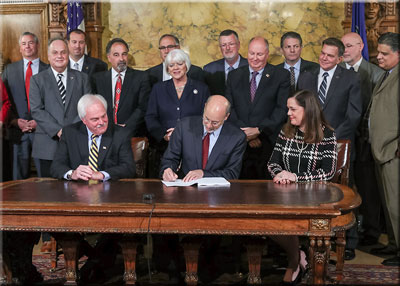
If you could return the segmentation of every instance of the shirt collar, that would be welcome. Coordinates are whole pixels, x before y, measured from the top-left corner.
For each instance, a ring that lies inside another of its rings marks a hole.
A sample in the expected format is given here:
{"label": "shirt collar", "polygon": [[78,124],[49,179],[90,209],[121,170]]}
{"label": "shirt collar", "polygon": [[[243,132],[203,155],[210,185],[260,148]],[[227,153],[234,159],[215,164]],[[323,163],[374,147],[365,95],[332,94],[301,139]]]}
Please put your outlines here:
{"label": "shirt collar", "polygon": [[76,63],[78,63],[80,68],[83,67],[84,57],[85,57],[84,55],[76,62],[70,57],[69,56],[70,63],[71,61],[71,66],[74,66],[75,62]]}
{"label": "shirt collar", "polygon": [[320,71],[319,75],[321,78],[326,71],[328,73],[330,78],[332,78],[335,71],[337,67],[337,65],[335,65],[335,67],[328,71],[323,70],[320,66]]}
{"label": "shirt collar", "polygon": [[[257,71],[259,76],[260,75],[262,74],[264,69],[265,69],[265,67],[261,69],[262,70]],[[249,68],[250,74],[251,76],[254,71],[250,66],[249,64]]]}
{"label": "shirt collar", "polygon": [[[91,132],[87,126],[86,127],[88,134],[88,140],[91,140],[91,137],[93,133]],[[101,135],[98,135],[98,138],[101,138],[102,137],[102,133]]]}
{"label": "shirt collar", "polygon": [[[215,135],[213,136],[218,137],[222,129],[223,125],[223,123],[219,128],[210,133],[210,135]],[[207,131],[205,127],[204,126],[203,124],[203,139],[204,137],[207,133]]]}
{"label": "shirt collar", "polygon": [[363,58],[361,57],[353,66],[349,65],[348,63],[345,63],[347,69],[351,69],[349,68],[353,67],[356,72],[358,72],[360,66]]}
{"label": "shirt collar", "polygon": [[32,62],[32,65],[37,65],[39,62],[39,58],[33,59],[35,60],[29,60],[24,58],[23,59],[24,63],[24,67],[28,67],[27,66],[29,62],[30,61]]}
{"label": "shirt collar", "polygon": [[[301,58],[299,58],[299,59],[293,66],[295,70],[300,70],[301,60]],[[284,68],[289,70],[291,66],[285,61],[284,64]]]}
{"label": "shirt collar", "polygon": [[56,79],[58,80],[58,74],[62,74],[66,80],[67,77],[67,69],[66,67],[64,71],[60,73],[56,71],[52,66],[51,69]]}
{"label": "shirt collar", "polygon": [[[112,78],[114,78],[118,76],[118,72],[114,70],[114,68],[111,69],[112,74]],[[125,71],[120,72],[121,77],[124,78],[125,74],[127,69],[123,70]]]}
{"label": "shirt collar", "polygon": [[[239,54],[237,61],[231,66],[235,69],[237,69],[239,65],[241,57],[240,56]],[[230,66],[225,59],[224,62],[225,71],[229,71],[228,70]]]}

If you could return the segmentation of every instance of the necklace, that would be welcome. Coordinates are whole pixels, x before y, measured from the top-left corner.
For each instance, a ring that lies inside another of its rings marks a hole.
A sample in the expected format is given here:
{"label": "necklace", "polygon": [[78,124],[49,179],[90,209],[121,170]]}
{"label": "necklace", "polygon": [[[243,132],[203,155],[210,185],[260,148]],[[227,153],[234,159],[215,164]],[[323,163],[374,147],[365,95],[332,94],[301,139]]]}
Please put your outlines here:
{"label": "necklace", "polygon": [[298,173],[300,173],[300,169],[301,155],[304,150],[308,147],[308,143],[306,143],[305,147],[304,144],[304,137],[301,143],[301,149],[298,143],[298,139],[296,139],[296,137],[298,137],[298,132],[296,132],[295,140],[296,140],[296,145],[298,150],[299,150],[298,167]]}
{"label": "necklace", "polygon": [[181,92],[184,90],[185,85],[181,86],[176,87],[176,91]]}

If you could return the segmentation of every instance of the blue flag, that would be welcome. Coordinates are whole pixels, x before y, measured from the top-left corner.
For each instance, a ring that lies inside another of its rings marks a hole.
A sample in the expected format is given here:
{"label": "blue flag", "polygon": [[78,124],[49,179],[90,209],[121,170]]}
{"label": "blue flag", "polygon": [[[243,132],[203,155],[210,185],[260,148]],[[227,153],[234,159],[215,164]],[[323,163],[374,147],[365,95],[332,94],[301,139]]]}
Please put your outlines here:
{"label": "blue flag", "polygon": [[81,1],[72,0],[68,0],[67,12],[68,16],[67,23],[67,33],[69,34],[72,30],[76,29],[80,29],[85,32],[84,17],[83,10],[82,6]]}
{"label": "blue flag", "polygon": [[353,2],[352,7],[352,20],[351,31],[359,34],[361,38],[364,43],[364,47],[362,52],[362,56],[363,56],[365,60],[369,61],[369,57],[367,39],[365,22],[364,3],[365,2]]}

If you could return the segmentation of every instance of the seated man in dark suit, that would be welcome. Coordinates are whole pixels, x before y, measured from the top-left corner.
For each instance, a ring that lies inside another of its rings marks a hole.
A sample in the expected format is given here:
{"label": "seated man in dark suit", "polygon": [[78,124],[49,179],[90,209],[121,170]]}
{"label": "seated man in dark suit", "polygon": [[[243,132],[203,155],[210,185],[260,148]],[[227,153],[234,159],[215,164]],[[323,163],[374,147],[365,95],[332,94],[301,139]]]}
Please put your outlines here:
{"label": "seated man in dark suit", "polygon": [[130,178],[134,176],[135,172],[135,168],[130,143],[128,138],[114,132],[118,126],[108,125],[107,103],[103,96],[87,94],[82,97],[78,103],[78,114],[82,121],[69,126],[65,127],[51,168],[52,176],[60,179],[75,180],[83,180],[88,181],[89,179],[105,181],[111,179]]}
{"label": "seated man in dark suit", "polygon": [[289,31],[282,35],[280,43],[281,52],[285,59],[285,61],[277,66],[287,69],[291,74],[290,82],[291,86],[291,91],[294,92],[297,90],[297,82],[300,74],[306,71],[314,70],[319,68],[319,65],[317,63],[305,60],[301,56],[302,49],[303,47],[301,35],[293,31]]}
{"label": "seated man in dark suit", "polygon": [[93,75],[97,72],[105,71],[108,69],[108,65],[104,62],[102,60],[85,55],[86,46],[86,33],[80,29],[76,29],[69,32],[66,38],[68,43],[69,55],[69,64],[70,68],[83,72],[88,74],[90,81]]}
{"label": "seated man in dark suit", "polygon": [[[179,39],[175,36],[171,34],[165,34],[160,37],[159,42],[160,58],[161,56],[162,62],[160,64],[150,68],[147,71],[150,78],[151,86],[160,81],[165,81],[171,79],[171,75],[167,73],[164,61],[166,57],[170,51],[176,49],[180,49],[180,43]],[[187,74],[190,78],[204,82],[204,78],[203,71],[200,67],[193,65],[192,64]]]}
{"label": "seated man in dark suit", "polygon": [[227,29],[221,32],[219,36],[219,45],[223,58],[209,63],[205,65],[203,69],[205,73],[205,78],[206,82],[209,87],[211,94],[218,94],[225,95],[225,85],[229,72],[239,67],[244,66],[248,64],[247,59],[242,57],[239,53],[240,47],[240,43],[238,35],[235,31]]}
{"label": "seated man in dark suit", "polygon": [[184,176],[183,181],[189,181],[205,177],[223,177],[227,179],[237,179],[240,173],[242,157],[246,147],[246,138],[244,133],[237,127],[226,121],[230,114],[230,104],[227,99],[222,96],[217,95],[209,97],[205,105],[203,116],[188,117],[181,120],[177,125],[171,137],[169,145],[161,161],[161,173],[164,180],[169,181],[175,181],[178,177],[177,172],[181,161],[181,171]]}

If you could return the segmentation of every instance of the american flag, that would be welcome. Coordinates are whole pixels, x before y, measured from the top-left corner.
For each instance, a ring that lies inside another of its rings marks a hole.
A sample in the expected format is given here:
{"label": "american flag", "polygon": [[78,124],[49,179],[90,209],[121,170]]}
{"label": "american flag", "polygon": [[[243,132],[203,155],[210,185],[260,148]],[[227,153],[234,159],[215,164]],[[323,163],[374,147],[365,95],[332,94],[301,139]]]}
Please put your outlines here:
{"label": "american flag", "polygon": [[75,29],[80,29],[85,32],[84,16],[81,1],[68,0],[67,15],[68,13],[67,26],[67,33]]}
{"label": "american flag", "polygon": [[365,8],[364,2],[353,2],[352,7],[352,22],[351,31],[359,34],[364,44],[364,49],[363,47],[362,55],[367,62],[369,59],[366,30],[365,21],[364,6]]}

